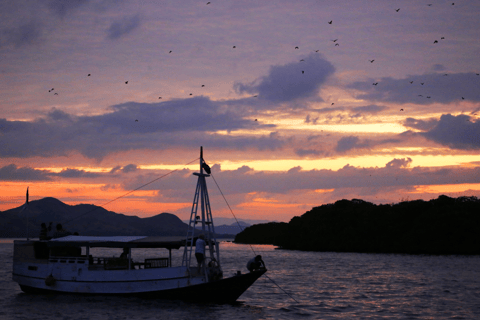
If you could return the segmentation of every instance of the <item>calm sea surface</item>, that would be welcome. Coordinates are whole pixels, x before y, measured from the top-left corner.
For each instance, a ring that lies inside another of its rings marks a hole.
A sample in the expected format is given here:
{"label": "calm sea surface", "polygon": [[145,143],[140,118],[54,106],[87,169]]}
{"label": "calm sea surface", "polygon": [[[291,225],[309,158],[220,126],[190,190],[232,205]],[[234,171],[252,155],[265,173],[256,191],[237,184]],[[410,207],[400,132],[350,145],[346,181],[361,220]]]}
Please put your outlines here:
{"label": "calm sea surface", "polygon": [[[0,239],[0,319],[216,319],[480,319],[480,256],[419,256],[388,254],[326,253],[275,250],[274,246],[252,246],[256,253],[262,255],[268,269],[268,275],[277,285],[263,275],[234,305],[201,304],[122,297],[63,295],[29,295],[22,293],[18,285],[11,280],[13,241]],[[254,254],[250,246],[221,242],[222,266],[227,277],[239,270],[246,272],[245,264]],[[180,264],[182,250],[173,253],[173,264]],[[115,249],[105,249],[101,255],[119,255]],[[153,252],[138,253],[139,260]],[[281,290],[278,286],[290,294],[297,302]],[[168,250],[160,255],[168,256]]]}

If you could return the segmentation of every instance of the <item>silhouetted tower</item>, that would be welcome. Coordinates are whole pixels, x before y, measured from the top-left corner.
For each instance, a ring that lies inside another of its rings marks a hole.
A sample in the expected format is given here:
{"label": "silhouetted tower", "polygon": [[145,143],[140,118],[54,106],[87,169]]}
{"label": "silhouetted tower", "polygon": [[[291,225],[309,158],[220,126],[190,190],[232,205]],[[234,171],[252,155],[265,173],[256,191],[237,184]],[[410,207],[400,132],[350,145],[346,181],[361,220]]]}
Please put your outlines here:
{"label": "silhouetted tower", "polygon": [[[205,178],[210,176],[209,172],[210,170],[203,158],[203,146],[200,149],[200,173],[194,173],[192,174],[198,176],[198,181],[192,207],[188,230],[186,239],[186,243],[183,257],[182,266],[186,266],[190,271],[192,256],[192,252],[194,252],[194,244],[195,234],[204,234],[206,245],[205,259],[204,266],[208,266],[208,263],[215,260],[221,271],[218,244],[216,240],[207,187]],[[208,268],[204,268],[205,276]],[[196,269],[196,262],[194,259],[194,266]],[[207,174],[203,172],[205,168]]]}

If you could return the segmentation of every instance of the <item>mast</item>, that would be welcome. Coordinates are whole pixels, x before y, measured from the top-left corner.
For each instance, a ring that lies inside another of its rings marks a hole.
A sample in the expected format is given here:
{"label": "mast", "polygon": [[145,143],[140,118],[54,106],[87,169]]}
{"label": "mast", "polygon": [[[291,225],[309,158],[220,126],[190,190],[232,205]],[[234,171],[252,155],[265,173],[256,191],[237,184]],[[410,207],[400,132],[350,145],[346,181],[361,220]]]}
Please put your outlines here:
{"label": "mast", "polygon": [[[206,248],[204,266],[208,266],[210,262],[214,261],[219,268],[220,266],[219,246],[216,239],[208,192],[205,178],[210,176],[210,171],[208,166],[203,159],[203,147],[200,146],[199,173],[194,173],[192,174],[198,176],[197,185],[192,207],[184,254],[182,264],[182,266],[185,266],[189,269],[195,267],[196,269],[196,261],[193,257],[194,247],[194,239],[201,234],[205,236]],[[207,273],[207,268],[204,268],[205,276]],[[207,173],[203,173],[205,169]]]}

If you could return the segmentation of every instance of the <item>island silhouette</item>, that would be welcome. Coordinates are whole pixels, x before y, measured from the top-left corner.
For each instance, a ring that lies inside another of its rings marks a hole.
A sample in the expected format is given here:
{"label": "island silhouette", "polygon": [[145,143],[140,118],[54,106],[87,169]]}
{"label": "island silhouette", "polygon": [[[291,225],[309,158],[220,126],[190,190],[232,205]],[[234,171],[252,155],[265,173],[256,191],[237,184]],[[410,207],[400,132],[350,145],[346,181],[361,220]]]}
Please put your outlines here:
{"label": "island silhouette", "polygon": [[428,201],[421,200],[405,201],[395,204],[384,204],[378,205],[358,199],[343,200],[313,208],[301,216],[296,216],[288,223],[272,223],[253,225],[236,235],[234,242],[248,244],[271,244],[284,249],[315,251],[378,253],[480,255],[480,200],[475,197],[465,197],[453,198],[442,195],[435,199]]}

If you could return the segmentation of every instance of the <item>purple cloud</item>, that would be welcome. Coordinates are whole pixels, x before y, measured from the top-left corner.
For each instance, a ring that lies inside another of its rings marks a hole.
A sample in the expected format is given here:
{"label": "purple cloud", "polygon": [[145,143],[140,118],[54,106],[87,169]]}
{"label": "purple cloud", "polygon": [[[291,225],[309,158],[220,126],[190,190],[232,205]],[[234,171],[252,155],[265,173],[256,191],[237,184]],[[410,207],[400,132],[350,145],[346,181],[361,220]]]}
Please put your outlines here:
{"label": "purple cloud", "polygon": [[90,2],[90,0],[49,0],[48,3],[48,7],[55,13],[62,18],[66,16],[66,14],[76,10],[78,8]]}
{"label": "purple cloud", "polygon": [[366,105],[368,106],[352,107],[350,110],[357,113],[362,114],[366,113],[375,114],[388,108],[386,106],[370,105]]}
{"label": "purple cloud", "polygon": [[417,104],[446,103],[465,100],[476,101],[480,101],[480,92],[478,89],[480,85],[480,78],[473,72],[471,73],[455,73],[451,74],[439,73],[435,73],[411,76],[403,79],[394,79],[390,77],[382,78],[376,81],[378,85],[372,86],[373,79],[361,82],[355,82],[348,87],[363,91],[357,98],[375,101],[384,101],[400,103],[415,103]]}
{"label": "purple cloud", "polygon": [[412,159],[408,157],[405,159],[406,158],[400,159],[394,158],[394,159],[386,164],[386,168],[405,168],[409,166],[412,161]]}
{"label": "purple cloud", "polygon": [[107,37],[110,39],[114,40],[132,32],[132,31],[140,26],[140,19],[139,15],[134,15],[136,16],[125,17],[112,23],[108,29],[107,32]]}
{"label": "purple cloud", "polygon": [[50,171],[38,170],[28,167],[24,167],[18,168],[15,164],[11,164],[0,168],[0,181],[48,181],[52,179],[49,177]]}
{"label": "purple cloud", "polygon": [[412,118],[407,118],[403,123],[404,126],[415,129],[419,130],[426,131],[433,129],[438,123],[438,119],[420,120]]}
{"label": "purple cloud", "polygon": [[29,45],[33,44],[40,39],[43,31],[43,25],[40,23],[35,21],[31,21],[17,27],[11,28],[6,28],[0,31],[1,38],[0,39],[0,48],[4,46],[12,45],[18,48],[25,45]]}
{"label": "purple cloud", "polygon": [[102,176],[102,174],[90,172],[88,172],[84,170],[73,169],[67,168],[58,173],[51,175],[55,175],[59,177],[68,178],[94,178]]}
{"label": "purple cloud", "polygon": [[131,164],[127,165],[122,168],[122,172],[124,173],[128,173],[133,172],[137,170],[137,166],[134,164]]}
{"label": "purple cloud", "polygon": [[437,124],[430,130],[420,134],[428,139],[449,147],[453,149],[472,150],[480,149],[480,121],[470,122],[470,116],[464,115],[452,116],[450,113],[445,115],[442,115]]}
{"label": "purple cloud", "polygon": [[218,131],[229,132],[242,129],[274,128],[274,125],[264,125],[250,119],[244,119],[240,111],[233,107],[226,107],[220,102],[212,101],[204,97],[198,97],[152,104],[131,102],[111,107],[113,112],[101,115],[87,116],[74,116],[59,110],[54,110],[45,117],[32,121],[10,121],[0,118],[0,157],[29,157],[40,156],[47,157],[68,155],[71,151],[77,151],[89,158],[100,160],[106,155],[113,152],[152,148],[161,149],[181,145],[185,147],[203,145],[212,147],[240,149],[254,148],[260,150],[275,150],[284,144],[282,137],[275,133],[256,137],[249,136],[222,134],[214,134]]}
{"label": "purple cloud", "polygon": [[355,136],[349,136],[347,137],[342,137],[337,143],[337,145],[335,149],[337,152],[344,152],[348,151],[352,149],[364,148],[368,147],[368,143],[362,142],[364,143],[361,143],[359,138]]}
{"label": "purple cloud", "polygon": [[327,80],[328,76],[334,73],[335,69],[332,64],[323,58],[318,54],[311,54],[298,62],[291,63],[284,65],[271,67],[268,75],[260,78],[251,83],[244,84],[242,83],[235,83],[234,88],[238,93],[258,94],[258,97],[272,102],[287,102],[302,98],[307,98],[316,96],[320,87]]}

